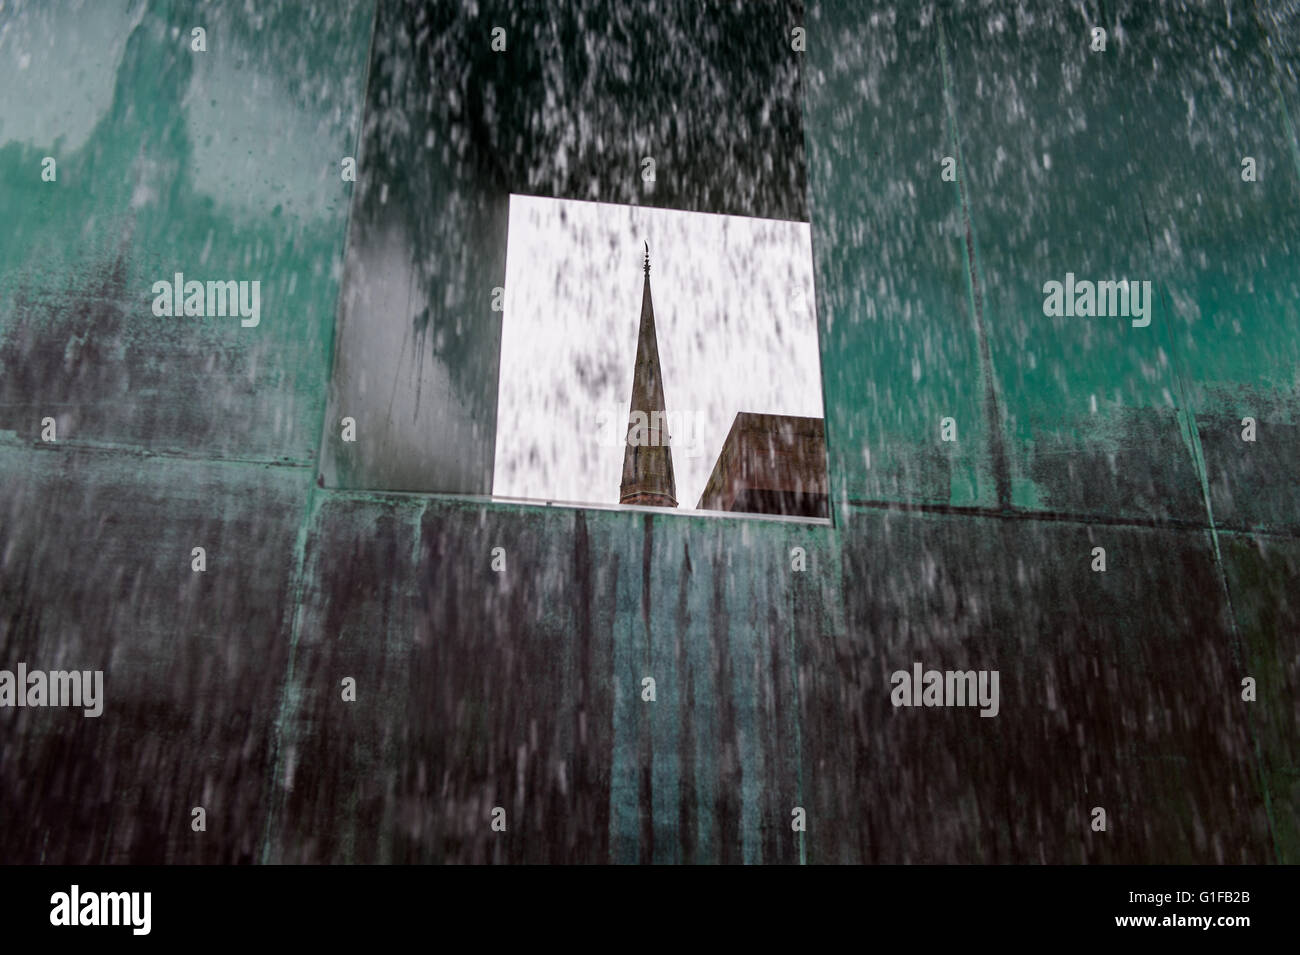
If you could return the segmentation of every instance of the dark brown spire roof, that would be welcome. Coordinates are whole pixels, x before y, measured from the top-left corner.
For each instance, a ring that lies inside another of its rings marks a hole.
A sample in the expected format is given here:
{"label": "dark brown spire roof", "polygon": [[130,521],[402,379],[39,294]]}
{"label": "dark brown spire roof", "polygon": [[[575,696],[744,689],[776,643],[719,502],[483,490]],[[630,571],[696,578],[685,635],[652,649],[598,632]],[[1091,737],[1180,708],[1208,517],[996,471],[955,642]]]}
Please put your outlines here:
{"label": "dark brown spire roof", "polygon": [[644,269],[643,295],[624,461],[619,503],[676,508],[675,483],[667,426],[666,407],[649,278],[649,258],[647,245]]}

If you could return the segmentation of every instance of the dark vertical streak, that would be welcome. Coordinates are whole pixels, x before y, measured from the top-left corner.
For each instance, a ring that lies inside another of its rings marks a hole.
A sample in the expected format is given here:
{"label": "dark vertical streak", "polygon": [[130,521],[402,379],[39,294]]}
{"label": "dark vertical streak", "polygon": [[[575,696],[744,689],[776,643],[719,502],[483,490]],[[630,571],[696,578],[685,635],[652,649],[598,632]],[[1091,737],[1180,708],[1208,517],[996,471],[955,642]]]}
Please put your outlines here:
{"label": "dark vertical streak", "polygon": [[726,590],[729,568],[724,554],[718,551],[715,555],[713,580],[712,645],[714,668],[714,695],[717,705],[719,733],[719,747],[717,767],[718,783],[716,790],[716,816],[718,823],[718,859],[724,864],[740,862],[740,822],[738,804],[741,783],[737,744],[733,678],[729,649],[729,613]]}
{"label": "dark vertical streak", "polygon": [[683,572],[679,584],[676,649],[677,671],[682,682],[681,701],[682,727],[679,758],[679,842],[681,849],[680,862],[692,865],[696,860],[696,821],[698,813],[695,768],[695,750],[696,744],[693,715],[695,705],[693,671],[689,652],[684,644],[685,637],[691,632],[688,601],[692,572],[689,544],[685,544]]}
{"label": "dark vertical streak", "polygon": [[[639,861],[643,864],[652,864],[654,856],[653,777],[653,747],[652,722],[655,704],[640,702],[641,685],[638,679],[635,688],[641,707],[641,718],[638,722],[638,749],[640,760],[638,803],[640,822],[640,844]],[[653,514],[646,513],[644,520],[642,559],[642,616],[645,652],[645,663],[642,676],[654,676],[652,670],[651,601],[653,540]]]}
{"label": "dark vertical streak", "polygon": [[762,723],[766,728],[766,737],[772,743],[767,762],[762,797],[762,863],[788,862],[789,854],[783,845],[785,826],[783,813],[788,813],[786,795],[789,791],[789,739],[783,728],[781,715],[787,713],[788,702],[782,692],[786,677],[778,636],[784,630],[776,601],[768,606],[766,632],[769,658],[767,667],[759,670]]}
{"label": "dark vertical streak", "polygon": [[941,20],[938,25],[941,61],[943,70],[945,99],[948,109],[950,130],[958,166],[958,185],[963,218],[972,310],[977,333],[984,386],[984,401],[989,439],[989,448],[995,481],[998,506],[1004,510],[1011,507],[1010,475],[1002,433],[1000,415],[984,318],[982,292],[978,276],[976,243],[971,221],[969,201],[966,189],[966,174],[955,113],[955,99],[952,93],[946,51],[946,39]]}
{"label": "dark vertical streak", "polygon": [[[594,777],[591,782],[597,793],[595,802],[593,830],[598,834],[599,846],[585,858],[592,862],[612,862],[611,820],[612,816],[611,802],[614,735],[614,715],[613,694],[610,690],[614,677],[614,633],[612,616],[607,617],[602,613],[602,628],[595,633],[601,638],[599,668],[592,671],[594,677],[598,672],[604,692],[593,693],[591,700],[592,716],[585,728],[588,739],[595,741],[599,747],[593,766]],[[610,556],[607,576],[608,592],[601,605],[604,609],[617,607],[618,587],[621,556],[616,549]]]}
{"label": "dark vertical streak", "polygon": [[575,515],[574,538],[574,578],[578,593],[576,612],[576,696],[572,712],[572,732],[574,759],[573,774],[574,793],[569,801],[573,812],[568,824],[569,836],[562,857],[569,862],[582,862],[586,858],[605,858],[607,853],[597,846],[590,853],[584,843],[590,838],[600,839],[607,829],[596,824],[597,806],[608,801],[595,792],[591,775],[592,760],[589,755],[591,736],[583,737],[584,725],[589,731],[594,727],[588,708],[591,675],[594,671],[592,649],[592,590],[590,548],[585,513],[579,510]]}

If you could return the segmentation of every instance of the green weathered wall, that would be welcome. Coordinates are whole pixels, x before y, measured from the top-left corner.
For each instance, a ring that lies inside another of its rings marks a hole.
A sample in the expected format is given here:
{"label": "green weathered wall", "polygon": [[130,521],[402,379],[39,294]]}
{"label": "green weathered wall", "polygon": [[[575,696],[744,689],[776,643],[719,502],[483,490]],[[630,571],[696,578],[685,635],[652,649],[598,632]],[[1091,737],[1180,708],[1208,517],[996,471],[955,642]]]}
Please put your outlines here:
{"label": "green weathered wall", "polygon": [[[339,158],[355,152],[374,3],[336,4],[307,13],[296,3],[260,4],[252,15],[241,4],[106,3],[13,4],[2,13],[7,79],[0,112],[0,460],[0,667],[104,668],[107,704],[98,721],[55,710],[0,711],[0,857],[7,861],[252,861],[261,854],[273,766],[272,727],[282,705],[300,544],[316,470],[351,185],[340,181]],[[156,318],[151,285],[179,271],[194,279],[260,279],[263,311],[257,328],[242,328],[238,318]],[[206,807],[213,840],[189,832],[190,808]],[[207,548],[207,574],[189,570],[193,546]],[[56,418],[58,442],[40,442],[42,417]],[[207,31],[207,53],[190,52],[190,29]],[[57,182],[41,182],[41,159],[57,159]]]}
{"label": "green weathered wall", "polygon": [[[1300,157],[1296,136],[1296,5],[1261,3],[986,4],[951,2],[911,10],[887,4],[815,4],[808,16],[825,42],[810,44],[804,79],[810,195],[832,482],[848,526],[874,526],[884,508],[909,507],[922,540],[929,520],[958,527],[936,552],[924,543],[901,590],[915,589],[926,605],[947,575],[978,623],[927,614],[892,595],[886,604],[911,632],[885,651],[878,608],[860,625],[884,675],[945,634],[928,654],[1019,660],[1017,686],[1043,724],[1031,732],[1009,713],[975,729],[991,753],[962,730],[940,748],[963,757],[939,767],[918,758],[919,740],[888,755],[935,802],[946,778],[954,844],[924,846],[906,831],[909,810],[882,807],[881,858],[1166,861],[1296,858],[1297,661],[1290,548],[1299,517],[1297,415]],[[1045,318],[1042,285],[1072,270],[1080,279],[1151,278],[1157,297],[1150,327],[1133,329],[1125,319]],[[1124,838],[1076,838],[1084,805],[1126,805]],[[877,546],[845,530],[846,565],[878,577]],[[1238,686],[1246,674],[1273,685],[1254,705],[1241,703]],[[956,446],[939,441],[940,417],[955,417],[961,437]],[[1091,547],[1107,547],[1108,575],[1090,572]],[[1108,28],[1107,52],[1089,49],[1091,26]],[[1257,159],[1259,182],[1241,181],[1241,157]],[[1241,418],[1257,419],[1260,441],[1241,441]],[[942,157],[957,159],[958,183],[941,180]],[[851,631],[861,586],[844,589]],[[967,776],[979,765],[990,790],[972,789]],[[899,718],[883,706],[866,725]]]}
{"label": "green weathered wall", "polygon": [[[58,710],[0,710],[0,859],[51,862],[650,861],[1295,862],[1298,743],[1296,409],[1300,17],[1293,3],[975,4],[748,4],[703,15],[692,4],[424,5],[382,0],[342,5],[39,4],[5,11],[0,41],[33,57],[8,69],[0,116],[0,602],[0,666],[104,668],[108,703],[97,721]],[[434,492],[486,490],[474,455],[491,460],[498,327],[486,302],[504,254],[503,210],[510,191],[812,221],[833,525],[605,509],[528,507]],[[1152,325],[1043,317],[1041,286],[1071,270],[1082,278],[1150,278],[1158,292]],[[888,674],[917,660],[938,668],[998,668],[1001,712],[893,709]],[[173,274],[262,280],[262,320],[154,318],[150,285]],[[414,288],[410,312],[377,307],[393,281],[376,261]],[[660,156],[655,195],[644,194],[637,161],[645,148]],[[337,419],[360,403],[358,444],[339,444]],[[395,411],[372,399],[375,380],[405,389]],[[433,384],[450,381],[463,399],[451,417]],[[1086,46],[1093,21],[1111,30],[1105,54]],[[509,54],[490,52],[488,30],[509,27]],[[344,155],[362,160],[356,187],[338,176]],[[1245,414],[1259,419],[1259,442],[1238,440]],[[1259,182],[1240,181],[1241,156],[1259,160]],[[208,53],[189,52],[193,25],[207,29]],[[58,158],[58,183],[39,180],[44,155]],[[957,419],[957,443],[939,442],[942,416]],[[791,807],[808,809],[808,832],[790,831]],[[401,367],[371,369],[395,340]],[[1088,829],[1095,805],[1107,807],[1109,832]],[[508,832],[489,830],[492,806],[508,810]],[[1092,547],[1107,548],[1108,573],[1090,571]],[[57,417],[59,441],[39,440],[44,416]],[[1242,676],[1258,680],[1258,702],[1240,700]],[[947,155],[959,158],[960,182],[939,177]],[[807,53],[789,49],[796,24],[808,28]],[[196,545],[208,548],[207,573],[189,570]],[[206,834],[187,825],[196,805],[208,809]],[[340,701],[342,677],[357,679],[357,702]],[[490,570],[492,548],[505,547],[507,572]],[[644,675],[658,683],[653,705],[639,698]]]}

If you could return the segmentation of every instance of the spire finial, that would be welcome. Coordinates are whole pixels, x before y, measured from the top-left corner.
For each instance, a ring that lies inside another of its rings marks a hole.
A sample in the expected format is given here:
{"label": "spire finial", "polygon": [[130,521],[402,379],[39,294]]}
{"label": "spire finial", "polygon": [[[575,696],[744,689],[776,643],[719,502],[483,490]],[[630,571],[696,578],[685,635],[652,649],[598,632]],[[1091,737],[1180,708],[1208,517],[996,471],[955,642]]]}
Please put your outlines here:
{"label": "spire finial", "polygon": [[645,243],[644,273],[648,275],[650,270],[649,259],[648,240]]}

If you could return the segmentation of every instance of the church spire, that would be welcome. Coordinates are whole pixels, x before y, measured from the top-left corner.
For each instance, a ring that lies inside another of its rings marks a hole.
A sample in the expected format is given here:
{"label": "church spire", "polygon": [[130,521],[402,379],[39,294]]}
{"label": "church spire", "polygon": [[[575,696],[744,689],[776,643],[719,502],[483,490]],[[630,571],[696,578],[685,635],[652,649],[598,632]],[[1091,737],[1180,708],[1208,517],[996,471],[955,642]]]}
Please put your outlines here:
{"label": "church spire", "polygon": [[620,504],[668,507],[676,507],[675,483],[666,417],[666,406],[658,350],[649,278],[649,251],[646,243],[642,305],[633,380],[630,411],[620,494]]}

